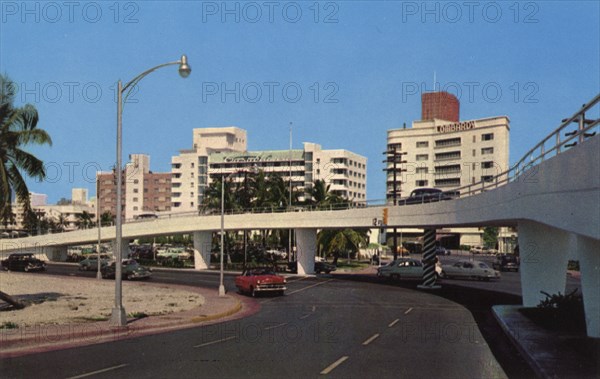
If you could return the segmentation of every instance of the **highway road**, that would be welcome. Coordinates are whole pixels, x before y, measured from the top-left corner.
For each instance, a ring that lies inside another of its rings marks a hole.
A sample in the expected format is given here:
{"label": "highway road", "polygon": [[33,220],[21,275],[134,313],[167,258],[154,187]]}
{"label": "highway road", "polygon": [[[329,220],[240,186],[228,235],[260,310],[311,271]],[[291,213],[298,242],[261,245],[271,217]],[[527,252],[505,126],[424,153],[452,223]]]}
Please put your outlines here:
{"label": "highway road", "polygon": [[[257,298],[261,311],[249,317],[223,323],[108,343],[0,360],[0,375],[4,378],[21,378],[39,376],[54,378],[87,377],[151,377],[160,378],[173,377],[282,378],[331,377],[335,378],[460,377],[534,377],[532,373],[506,339],[489,312],[491,304],[517,304],[520,298],[513,295],[460,286],[455,283],[445,285],[441,291],[427,293],[415,289],[417,282],[383,283],[371,275],[325,275],[311,278],[291,277],[286,296]],[[152,281],[213,287],[217,288],[218,274],[187,271],[155,271]],[[53,264],[47,273],[94,277],[94,273],[78,272],[74,266]],[[226,275],[227,290],[233,290],[233,276]]]}

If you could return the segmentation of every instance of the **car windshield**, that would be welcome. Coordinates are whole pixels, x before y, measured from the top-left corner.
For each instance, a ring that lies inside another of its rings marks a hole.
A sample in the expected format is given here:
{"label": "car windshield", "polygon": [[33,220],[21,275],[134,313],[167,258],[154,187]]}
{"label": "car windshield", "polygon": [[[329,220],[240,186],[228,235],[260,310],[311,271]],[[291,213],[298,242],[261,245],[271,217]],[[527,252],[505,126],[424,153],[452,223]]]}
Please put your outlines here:
{"label": "car windshield", "polygon": [[481,268],[486,269],[490,267],[485,263],[481,262],[477,265]]}

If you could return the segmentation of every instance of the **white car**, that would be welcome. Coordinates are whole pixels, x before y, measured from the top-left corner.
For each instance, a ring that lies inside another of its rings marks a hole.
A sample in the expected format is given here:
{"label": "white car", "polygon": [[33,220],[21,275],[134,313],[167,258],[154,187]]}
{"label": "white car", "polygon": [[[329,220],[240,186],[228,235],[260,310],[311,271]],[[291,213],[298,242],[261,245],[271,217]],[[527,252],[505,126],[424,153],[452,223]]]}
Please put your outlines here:
{"label": "white car", "polygon": [[467,278],[480,280],[499,279],[500,275],[499,271],[495,270],[482,261],[472,260],[474,261],[462,260],[450,265],[443,265],[441,275],[442,278]]}
{"label": "white car", "polygon": [[[377,272],[377,276],[397,280],[405,278],[414,279],[422,279],[423,275],[423,265],[421,261],[413,258],[399,258],[384,266],[378,268]],[[438,276],[441,272],[441,266],[437,262],[435,270]]]}

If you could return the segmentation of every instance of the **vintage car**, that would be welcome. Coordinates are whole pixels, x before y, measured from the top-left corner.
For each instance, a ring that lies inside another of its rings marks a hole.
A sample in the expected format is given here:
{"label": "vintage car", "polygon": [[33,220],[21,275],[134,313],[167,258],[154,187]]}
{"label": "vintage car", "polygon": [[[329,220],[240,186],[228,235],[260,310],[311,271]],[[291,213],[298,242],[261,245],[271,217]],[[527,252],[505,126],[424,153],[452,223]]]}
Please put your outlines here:
{"label": "vintage car", "polygon": [[[86,257],[86,258],[79,262],[79,266],[78,269],[84,271],[93,270],[97,270],[98,264],[98,259],[97,254],[93,254]],[[111,258],[105,254],[101,254],[100,259],[101,267],[106,265],[110,262]]]}
{"label": "vintage car", "polygon": [[[122,278],[127,280],[140,279],[146,279],[150,278],[151,274],[151,270],[139,264],[136,260],[132,259],[123,259],[122,262]],[[102,278],[107,279],[114,279],[116,272],[116,263],[114,260],[113,262],[102,267],[101,268],[101,274]]]}
{"label": "vintage car", "polygon": [[286,281],[284,277],[277,275],[271,268],[255,268],[251,269],[247,269],[240,275],[235,278],[235,284],[240,293],[250,293],[253,297],[262,292],[273,292],[282,295],[286,289]]}
{"label": "vintage car", "polygon": [[[320,260],[322,261],[316,261],[314,265],[314,271],[315,273],[319,273],[323,272],[327,274],[328,274],[333,271],[336,271],[337,267],[334,265],[325,261]],[[293,261],[288,263],[288,270],[293,273],[297,273],[297,261]]]}
{"label": "vintage car", "polygon": [[46,263],[39,259],[35,258],[34,254],[30,253],[12,253],[5,259],[1,261],[1,266],[4,270],[15,271],[23,271],[27,272],[32,271],[42,271],[46,270]]}
{"label": "vintage car", "polygon": [[[399,258],[394,260],[388,264],[377,269],[377,276],[380,277],[396,280],[403,279],[421,279],[423,276],[423,263],[419,260],[412,258]],[[436,262],[435,271],[438,276],[441,272],[441,267],[438,262]]]}
{"label": "vintage car", "polygon": [[328,274],[333,271],[336,271],[337,267],[334,265],[330,263],[323,261],[317,261],[316,263],[315,261],[314,269],[315,273],[319,273],[324,272],[324,273]]}
{"label": "vintage car", "polygon": [[500,278],[500,273],[489,266],[484,262],[475,260],[471,261],[467,260],[460,260],[451,265],[443,265],[441,275],[442,278],[465,278],[481,280],[498,279]]}
{"label": "vintage car", "polygon": [[496,258],[492,265],[494,269],[501,271],[513,271],[518,272],[520,263],[518,256],[511,254],[498,254]]}
{"label": "vintage car", "polygon": [[446,200],[450,200],[459,197],[459,193],[455,191],[444,191],[434,188],[417,188],[411,192],[408,198],[400,201],[399,204],[403,205],[426,203],[441,201]]}

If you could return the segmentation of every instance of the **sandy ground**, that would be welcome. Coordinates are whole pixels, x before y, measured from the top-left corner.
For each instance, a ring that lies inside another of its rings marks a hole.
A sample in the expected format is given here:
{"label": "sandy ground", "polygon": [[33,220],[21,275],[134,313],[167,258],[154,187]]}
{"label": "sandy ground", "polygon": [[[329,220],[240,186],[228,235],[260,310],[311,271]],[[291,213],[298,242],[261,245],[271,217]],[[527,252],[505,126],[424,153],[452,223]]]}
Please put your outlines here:
{"label": "sandy ground", "polygon": [[[7,310],[7,304],[0,300],[0,329],[10,323],[14,323],[20,327],[53,324],[64,324],[105,320],[110,316],[114,303],[115,285],[113,280],[69,278],[32,273],[0,272],[0,290],[29,305],[22,310]],[[189,310],[202,305],[205,301],[204,297],[196,293],[179,289],[174,289],[163,284],[153,283],[152,278],[148,281],[123,282],[123,305],[128,315],[137,317],[141,314],[157,315]]]}

